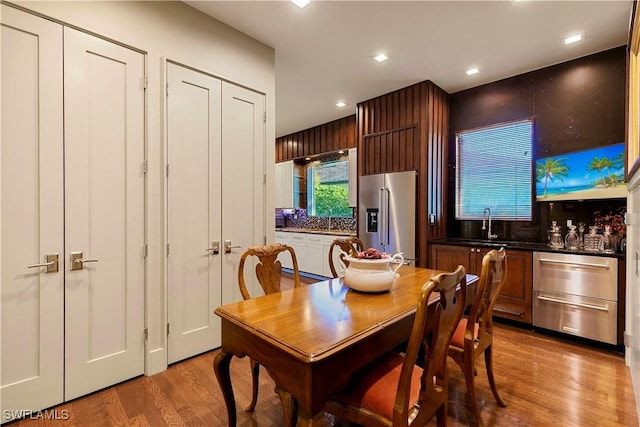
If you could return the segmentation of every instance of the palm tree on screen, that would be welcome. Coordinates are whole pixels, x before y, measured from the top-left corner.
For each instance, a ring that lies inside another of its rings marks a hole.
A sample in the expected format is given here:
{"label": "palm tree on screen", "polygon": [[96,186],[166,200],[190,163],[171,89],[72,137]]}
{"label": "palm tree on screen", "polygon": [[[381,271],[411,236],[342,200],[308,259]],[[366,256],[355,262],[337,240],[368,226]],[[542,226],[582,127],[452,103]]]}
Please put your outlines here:
{"label": "palm tree on screen", "polygon": [[548,182],[556,179],[562,181],[564,177],[568,177],[569,166],[565,164],[566,159],[545,158],[543,163],[540,161],[536,162],[536,178],[538,182],[544,182],[544,192],[543,197],[547,197],[547,188]]}
{"label": "palm tree on screen", "polygon": [[603,169],[610,169],[614,163],[607,157],[598,158],[600,157],[594,157],[586,168],[590,171],[595,170],[599,172],[601,180],[600,181],[603,185],[608,186],[608,184],[603,173]]}

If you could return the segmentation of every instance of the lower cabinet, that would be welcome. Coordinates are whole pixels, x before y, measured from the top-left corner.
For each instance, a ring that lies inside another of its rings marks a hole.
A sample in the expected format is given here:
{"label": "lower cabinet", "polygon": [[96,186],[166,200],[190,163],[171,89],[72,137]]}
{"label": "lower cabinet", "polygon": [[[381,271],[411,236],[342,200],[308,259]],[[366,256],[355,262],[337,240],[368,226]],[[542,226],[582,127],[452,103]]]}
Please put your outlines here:
{"label": "lower cabinet", "polygon": [[[314,233],[306,233],[275,231],[275,241],[281,243],[291,246],[295,251],[299,269],[300,271],[326,277],[332,277],[328,259],[330,246],[334,239],[345,236]],[[278,258],[284,268],[292,268],[291,258],[288,253],[283,253]],[[339,271],[338,250],[334,250],[333,259],[337,270]]]}
{"label": "lower cabinet", "polygon": [[305,271],[317,275],[324,276],[324,265],[328,263],[328,258],[325,252],[323,242],[324,244],[324,235],[318,234],[307,234],[307,254],[306,252],[307,260]]}
{"label": "lower cabinet", "polygon": [[[292,264],[292,260],[291,256],[288,251],[279,254],[278,259],[280,261],[283,268],[291,269],[293,268]],[[288,245],[290,244],[289,237],[290,233],[286,232],[282,232],[276,231],[275,234],[275,242],[284,244]]]}
{"label": "lower cabinet", "polygon": [[300,271],[307,271],[307,234],[303,233],[289,233],[289,244],[295,252],[298,265]]}
{"label": "lower cabinet", "polygon": [[[494,315],[526,323],[531,323],[532,268],[532,252],[524,250],[507,249],[507,280],[494,307]],[[459,264],[463,265],[468,273],[479,275],[481,268],[483,256],[493,248],[486,247],[443,245],[431,245],[431,252],[430,267],[438,270],[453,271]]]}

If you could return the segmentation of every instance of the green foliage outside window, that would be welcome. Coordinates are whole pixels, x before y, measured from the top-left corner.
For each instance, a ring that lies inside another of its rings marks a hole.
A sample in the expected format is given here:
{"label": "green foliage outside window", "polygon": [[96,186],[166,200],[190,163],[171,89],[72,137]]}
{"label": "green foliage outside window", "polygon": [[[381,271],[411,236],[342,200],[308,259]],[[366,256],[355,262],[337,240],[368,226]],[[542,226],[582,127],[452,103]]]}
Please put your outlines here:
{"label": "green foliage outside window", "polygon": [[351,216],[352,211],[348,203],[348,183],[343,183],[321,184],[318,179],[314,186],[315,216]]}

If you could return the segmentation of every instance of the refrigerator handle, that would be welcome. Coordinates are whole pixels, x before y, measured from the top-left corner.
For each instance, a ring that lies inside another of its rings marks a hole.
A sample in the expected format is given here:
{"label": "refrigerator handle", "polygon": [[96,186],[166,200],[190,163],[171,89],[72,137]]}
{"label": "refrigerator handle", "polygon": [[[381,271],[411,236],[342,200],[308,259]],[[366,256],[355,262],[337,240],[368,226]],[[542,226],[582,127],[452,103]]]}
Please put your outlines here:
{"label": "refrigerator handle", "polygon": [[384,211],[385,217],[385,229],[384,240],[385,240],[384,244],[388,246],[390,243],[390,215],[391,217],[390,210],[390,190],[387,188],[385,188],[385,207],[384,205],[385,213]]}
{"label": "refrigerator handle", "polygon": [[380,191],[378,201],[378,219],[379,229],[378,233],[379,243],[381,246],[385,246],[386,230],[386,213],[385,209],[386,205],[385,200],[385,188],[380,188],[379,191]]}
{"label": "refrigerator handle", "polygon": [[388,188],[380,188],[379,209],[379,221],[380,227],[379,238],[380,244],[385,250],[384,246],[389,244],[389,207],[390,193]]}

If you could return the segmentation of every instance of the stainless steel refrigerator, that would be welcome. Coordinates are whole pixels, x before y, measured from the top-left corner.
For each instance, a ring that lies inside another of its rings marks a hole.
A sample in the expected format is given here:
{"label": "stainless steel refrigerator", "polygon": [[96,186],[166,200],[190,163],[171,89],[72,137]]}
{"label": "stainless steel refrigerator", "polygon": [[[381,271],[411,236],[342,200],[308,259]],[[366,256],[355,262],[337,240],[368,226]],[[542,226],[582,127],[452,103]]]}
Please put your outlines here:
{"label": "stainless steel refrigerator", "polygon": [[416,256],[415,232],[416,228],[416,187],[417,171],[408,171],[374,175],[360,176],[358,189],[359,193],[359,208],[358,235],[365,245],[365,249],[372,248],[391,254],[402,252],[406,262],[415,266]]}

